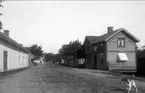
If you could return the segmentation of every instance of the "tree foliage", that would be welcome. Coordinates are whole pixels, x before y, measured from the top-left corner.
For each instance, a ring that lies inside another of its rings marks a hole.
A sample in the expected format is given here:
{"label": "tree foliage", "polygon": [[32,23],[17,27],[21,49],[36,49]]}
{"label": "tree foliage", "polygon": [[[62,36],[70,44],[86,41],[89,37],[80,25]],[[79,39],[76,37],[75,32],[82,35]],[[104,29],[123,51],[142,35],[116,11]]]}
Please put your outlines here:
{"label": "tree foliage", "polygon": [[[0,0],[0,8],[3,8],[2,2],[5,0]],[[1,21],[0,22],[0,30],[4,29],[3,28],[3,25]],[[0,16],[4,14],[0,13]]]}
{"label": "tree foliage", "polygon": [[68,44],[62,46],[59,51],[59,54],[63,56],[64,55],[74,55],[76,52],[81,46],[81,42],[78,40],[74,41],[72,41]]}
{"label": "tree foliage", "polygon": [[0,30],[2,30],[3,29],[3,25],[1,21],[0,22]]}
{"label": "tree foliage", "polygon": [[145,49],[138,49],[137,52],[137,59],[141,58],[145,58]]}
{"label": "tree foliage", "polygon": [[35,44],[31,46],[29,50],[30,50],[31,53],[37,57],[42,57],[43,55],[43,53],[42,46],[37,46],[39,45]]}
{"label": "tree foliage", "polygon": [[74,40],[76,41],[70,41],[69,44],[66,44],[62,46],[59,50],[59,54],[63,57],[69,56],[69,55],[73,56],[77,58],[84,57],[80,55],[84,55],[83,52],[84,54],[83,49],[81,42],[78,40]]}
{"label": "tree foliage", "polygon": [[48,62],[50,61],[55,62],[60,62],[60,55],[58,54],[49,53],[45,53],[45,61]]}
{"label": "tree foliage", "polygon": [[86,57],[86,55],[84,51],[84,47],[82,45],[81,47],[78,51],[77,49],[76,56],[77,59],[84,58]]}
{"label": "tree foliage", "polygon": [[0,0],[0,7],[3,7],[2,2],[5,0]]}

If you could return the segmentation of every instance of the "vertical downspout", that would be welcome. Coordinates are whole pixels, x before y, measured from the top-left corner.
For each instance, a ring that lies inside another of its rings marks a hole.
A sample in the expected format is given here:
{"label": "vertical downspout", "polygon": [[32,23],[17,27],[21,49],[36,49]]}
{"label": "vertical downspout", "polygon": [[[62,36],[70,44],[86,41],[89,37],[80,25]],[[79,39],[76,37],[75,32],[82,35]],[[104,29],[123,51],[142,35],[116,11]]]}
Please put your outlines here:
{"label": "vertical downspout", "polygon": [[106,61],[105,59],[106,62],[107,70],[109,70],[109,62],[107,62],[108,57],[107,52],[108,54],[107,44],[107,40],[105,43],[105,49]]}
{"label": "vertical downspout", "polygon": [[135,42],[135,58],[136,70],[135,68],[136,71],[134,72],[138,72],[138,69],[137,64],[138,66],[137,61],[137,46]]}

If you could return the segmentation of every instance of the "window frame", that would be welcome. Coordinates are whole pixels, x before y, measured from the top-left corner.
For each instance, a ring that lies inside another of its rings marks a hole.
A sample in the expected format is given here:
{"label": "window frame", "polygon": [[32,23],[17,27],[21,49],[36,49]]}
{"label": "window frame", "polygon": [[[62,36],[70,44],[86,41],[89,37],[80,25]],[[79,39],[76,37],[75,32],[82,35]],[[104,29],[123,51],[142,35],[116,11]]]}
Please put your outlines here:
{"label": "window frame", "polygon": [[[123,52],[117,52],[117,63],[124,63],[128,61],[126,60],[120,60],[119,57],[118,53],[125,53]],[[128,55],[126,54],[125,52],[126,56]]]}
{"label": "window frame", "polygon": [[103,65],[104,62],[104,53],[100,53],[100,60]]}
{"label": "window frame", "polygon": [[94,46],[94,51],[97,51],[98,49],[98,47],[96,46]]}
{"label": "window frame", "polygon": [[[117,47],[120,48],[125,48],[125,38],[117,38]],[[124,44],[122,46],[122,39],[123,41]],[[120,41],[120,45],[119,43]]]}
{"label": "window frame", "polygon": [[19,55],[19,65],[21,65],[21,55]]}
{"label": "window frame", "polygon": [[23,66],[25,62],[24,56],[23,57]]}

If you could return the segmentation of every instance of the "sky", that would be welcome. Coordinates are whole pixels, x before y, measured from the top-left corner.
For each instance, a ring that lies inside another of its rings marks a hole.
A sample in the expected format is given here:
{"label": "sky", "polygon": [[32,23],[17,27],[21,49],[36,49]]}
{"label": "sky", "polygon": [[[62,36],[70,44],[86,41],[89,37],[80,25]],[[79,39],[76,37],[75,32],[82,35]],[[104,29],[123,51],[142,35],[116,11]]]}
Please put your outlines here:
{"label": "sky", "polygon": [[124,28],[127,30],[139,39],[140,39],[140,43],[136,44],[140,47],[145,44],[145,1],[5,1],[7,2],[3,2],[3,6],[5,7],[0,9],[4,16],[0,16],[0,20],[3,22],[4,28],[4,29],[8,29],[10,32],[10,37],[20,43],[27,47],[32,45],[35,44],[41,45],[43,48],[44,52],[48,52],[57,53],[63,44],[67,44],[71,41],[77,40],[78,39],[83,43],[84,40],[86,35],[88,35],[99,36],[104,34],[107,33],[107,26],[111,26],[115,27],[112,29]]}

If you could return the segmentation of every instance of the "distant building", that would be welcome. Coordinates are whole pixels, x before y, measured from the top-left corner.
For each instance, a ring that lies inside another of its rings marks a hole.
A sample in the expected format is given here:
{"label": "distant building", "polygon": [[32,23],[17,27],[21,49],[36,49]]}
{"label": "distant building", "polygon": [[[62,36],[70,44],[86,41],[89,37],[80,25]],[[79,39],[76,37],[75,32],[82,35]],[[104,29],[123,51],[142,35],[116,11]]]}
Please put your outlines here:
{"label": "distant building", "polygon": [[34,63],[39,64],[43,64],[44,62],[44,57],[36,57],[33,61]]}
{"label": "distant building", "polygon": [[31,60],[33,57],[33,55],[29,53],[30,52],[26,49],[20,44],[15,41],[9,37],[9,32],[8,30],[4,30],[4,33],[0,32],[0,72],[11,70],[22,68],[29,67],[31,64]]}
{"label": "distant building", "polygon": [[67,65],[67,66],[76,67],[78,64],[78,62],[76,58],[72,55],[66,55],[68,56],[64,56],[61,60],[60,64]]}
{"label": "distant building", "polygon": [[100,36],[86,36],[86,37],[83,44],[85,52],[87,55],[85,59],[86,62],[85,63],[86,68],[91,68],[105,70],[111,70],[128,71],[136,71],[136,47],[137,49],[136,44],[140,40],[137,38],[125,29],[123,28],[118,29],[113,31],[113,27],[108,27],[108,33],[105,34]]}

